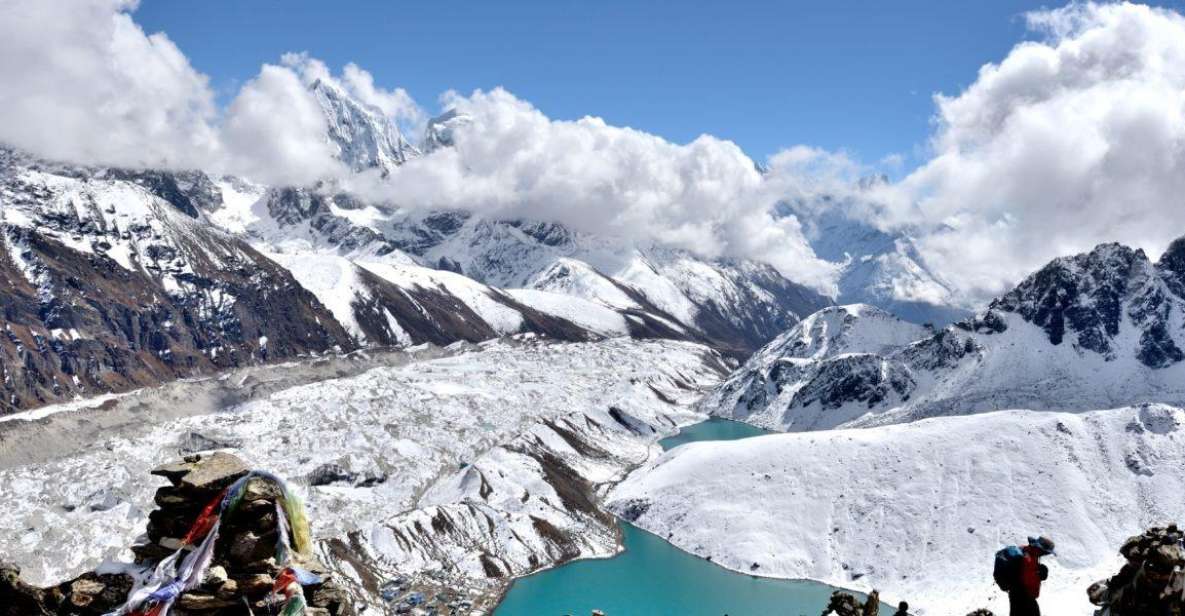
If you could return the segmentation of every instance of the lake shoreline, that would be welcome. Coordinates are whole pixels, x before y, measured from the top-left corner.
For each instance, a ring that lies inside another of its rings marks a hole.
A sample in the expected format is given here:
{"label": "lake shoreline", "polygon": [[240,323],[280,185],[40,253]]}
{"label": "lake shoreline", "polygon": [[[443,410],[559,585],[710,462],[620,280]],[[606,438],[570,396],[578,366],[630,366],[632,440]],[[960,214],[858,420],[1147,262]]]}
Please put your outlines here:
{"label": "lake shoreline", "polygon": [[[655,545],[660,544],[659,553],[670,550],[674,560],[689,559],[707,566],[708,575],[717,576],[722,580],[748,580],[747,586],[770,587],[765,589],[767,593],[774,592],[812,595],[810,613],[822,609],[831,593],[838,590],[862,596],[866,593],[833,586],[819,580],[781,578],[752,572],[738,571],[721,566],[710,559],[684,550],[657,534],[615,516],[618,551],[609,556],[570,559],[516,578],[501,593],[490,616],[518,616],[514,614],[502,612],[512,594],[520,584],[537,576],[555,576],[559,570],[585,563],[585,569],[596,567],[600,563],[620,558],[641,558],[654,555]],[[658,453],[625,472],[621,479],[598,487],[597,494],[603,494],[645,465],[670,450],[690,442],[737,440],[776,433],[729,419],[708,417],[700,421],[679,426],[677,431],[654,442],[661,447]],[[608,616],[618,616],[602,605],[589,609],[603,609]],[[641,550],[641,554],[630,554],[631,541],[635,542],[634,550]],[[578,614],[570,609],[564,609],[565,613]]]}

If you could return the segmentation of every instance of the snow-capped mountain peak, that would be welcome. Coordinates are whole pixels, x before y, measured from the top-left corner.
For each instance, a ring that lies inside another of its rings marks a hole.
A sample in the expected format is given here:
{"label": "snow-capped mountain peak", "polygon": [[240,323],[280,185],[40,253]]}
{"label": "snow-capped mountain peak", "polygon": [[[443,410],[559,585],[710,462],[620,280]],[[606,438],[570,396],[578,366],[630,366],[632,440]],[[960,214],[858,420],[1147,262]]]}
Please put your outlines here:
{"label": "snow-capped mountain peak", "polygon": [[441,148],[454,146],[454,132],[459,127],[472,123],[472,117],[455,109],[450,109],[428,121],[421,147],[426,154]]}
{"label": "snow-capped mountain peak", "polygon": [[1013,290],[991,303],[991,310],[1016,313],[1044,330],[1050,343],[1056,345],[1068,342],[1076,347],[1097,353],[1110,360],[1116,359],[1131,344],[1139,361],[1150,368],[1162,368],[1185,359],[1178,340],[1183,308],[1182,297],[1170,290],[1178,281],[1172,266],[1177,253],[1166,253],[1166,264],[1160,267],[1153,265],[1143,251],[1116,244],[1103,244],[1088,253],[1056,259],[1021,283]]}
{"label": "snow-capped mountain peak", "polygon": [[704,402],[709,412],[781,429],[800,430],[898,423],[936,415],[964,414],[1001,409],[1079,410],[1145,402],[1185,402],[1185,298],[1178,294],[1184,242],[1178,241],[1155,266],[1142,251],[1115,244],[1103,244],[1089,253],[1056,259],[995,301],[981,314],[936,332],[913,328],[877,311],[829,308],[813,315],[757,353]]}
{"label": "snow-capped mountain peak", "polygon": [[329,141],[336,147],[336,157],[354,171],[378,169],[385,174],[395,167],[420,154],[419,150],[409,143],[394,124],[378,109],[365,105],[328,81],[318,79],[310,85],[310,90],[324,113],[327,123]]}
{"label": "snow-capped mountain peak", "polygon": [[887,350],[902,346],[925,336],[929,330],[922,326],[907,322],[883,310],[867,304],[852,304],[825,308],[808,316],[787,332],[765,347],[752,361],[760,361],[760,357],[772,354],[786,358],[819,359],[847,353],[882,353]]}

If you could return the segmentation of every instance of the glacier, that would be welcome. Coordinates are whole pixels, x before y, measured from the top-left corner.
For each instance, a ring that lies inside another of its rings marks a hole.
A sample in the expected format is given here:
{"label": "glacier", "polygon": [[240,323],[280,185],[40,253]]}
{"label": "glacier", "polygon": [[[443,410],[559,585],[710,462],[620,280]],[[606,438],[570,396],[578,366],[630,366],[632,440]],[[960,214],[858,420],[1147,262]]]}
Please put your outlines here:
{"label": "glacier", "polygon": [[[609,556],[619,549],[614,519],[595,505],[598,487],[621,480],[629,469],[660,453],[657,440],[703,418],[691,404],[727,370],[718,353],[704,346],[681,342],[616,339],[593,343],[556,343],[528,335],[476,345],[458,344],[446,349],[425,348],[357,359],[354,367],[337,360],[264,367],[127,394],[87,407],[77,404],[30,419],[0,421],[0,480],[8,513],[0,522],[0,554],[21,567],[27,582],[52,583],[107,561],[131,560],[127,550],[144,527],[155,487],[142,479],[151,468],[194,449],[227,449],[254,465],[292,479],[307,502],[324,558],[352,585],[360,604],[378,601],[380,582],[399,576],[415,578],[420,587],[465,589],[478,605],[491,606],[511,578],[576,557]],[[317,471],[331,464],[357,479],[324,479]],[[78,426],[101,423],[89,436]],[[446,529],[431,520],[450,520]]]}

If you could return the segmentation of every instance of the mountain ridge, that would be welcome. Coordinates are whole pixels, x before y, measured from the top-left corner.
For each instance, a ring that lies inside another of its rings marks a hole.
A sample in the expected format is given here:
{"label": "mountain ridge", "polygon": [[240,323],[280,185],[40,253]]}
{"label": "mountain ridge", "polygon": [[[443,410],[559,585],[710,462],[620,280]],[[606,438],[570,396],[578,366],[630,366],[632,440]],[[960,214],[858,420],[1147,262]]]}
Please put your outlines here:
{"label": "mountain ridge", "polygon": [[854,347],[851,353],[803,357],[786,341],[810,337],[803,329],[829,313],[845,313],[848,320],[861,321],[860,311],[841,306],[811,316],[753,356],[744,367],[704,400],[707,412],[783,430],[807,430],[900,423],[925,417],[1012,408],[1068,410],[1150,402],[1185,403],[1185,352],[1185,297],[1178,286],[1185,243],[1180,240],[1154,265],[1142,251],[1106,243],[1087,253],[1055,259],[996,300],[976,316],[901,343],[920,332],[913,325],[878,313],[874,330],[881,338],[898,340],[899,344],[878,349]]}

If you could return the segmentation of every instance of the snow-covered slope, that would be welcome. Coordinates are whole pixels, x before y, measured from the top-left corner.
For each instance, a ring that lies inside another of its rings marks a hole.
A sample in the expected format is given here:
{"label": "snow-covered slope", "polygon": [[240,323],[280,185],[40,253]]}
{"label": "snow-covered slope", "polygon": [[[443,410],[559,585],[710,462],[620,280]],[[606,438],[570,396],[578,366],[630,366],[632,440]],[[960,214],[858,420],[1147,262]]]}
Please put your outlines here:
{"label": "snow-covered slope", "polygon": [[[800,317],[830,303],[826,298],[781,276],[773,267],[755,262],[700,259],[686,252],[651,247],[641,248],[572,232],[559,224],[491,220],[461,212],[408,213],[359,202],[342,195],[328,195],[305,189],[273,189],[260,191],[256,203],[237,196],[242,190],[226,187],[229,200],[212,208],[209,218],[243,234],[260,249],[273,254],[329,254],[363,262],[376,262],[401,266],[414,264],[461,275],[498,290],[525,289],[572,295],[622,312],[630,312],[643,321],[646,334],[706,341],[741,358],[795,322]],[[544,306],[531,306],[545,313]]]}
{"label": "snow-covered slope", "polygon": [[931,419],[898,426],[768,436],[732,442],[697,443],[676,448],[635,473],[609,495],[612,509],[682,548],[734,570],[777,577],[818,579],[844,587],[879,588],[884,599],[910,601],[911,612],[931,616],[962,614],[983,606],[1006,614],[1006,600],[991,580],[994,551],[1038,533],[1050,534],[1058,544],[1058,558],[1049,560],[1050,576],[1042,590],[1043,614],[1073,616],[1090,613],[1084,588],[1118,569],[1117,545],[1149,525],[1185,520],[1185,410],[1154,405],[1078,414],[1020,411]]}
{"label": "snow-covered slope", "polygon": [[[298,253],[268,255],[289,270],[300,284],[312,292],[332,313],[360,346],[406,346],[428,342],[442,345],[461,340],[475,342],[517,333],[536,333],[562,340],[581,341],[593,338],[629,334],[616,330],[587,329],[575,322],[583,318],[582,308],[540,297],[528,297],[540,301],[541,309],[536,309],[510,295],[454,273],[412,265],[355,261],[330,254]],[[596,305],[586,308],[607,311],[622,319],[616,312]],[[603,321],[607,317],[594,314],[590,318]]]}
{"label": "snow-covered slope", "polygon": [[351,340],[319,303],[284,270],[240,239],[215,228],[202,214],[208,200],[216,198],[217,191],[204,175],[81,169],[49,165],[0,149],[0,328],[0,413],[81,395],[95,395],[193,374],[273,359],[353,348]]}
{"label": "snow-covered slope", "polygon": [[631,331],[625,315],[605,305],[576,296],[531,289],[508,290],[511,296],[524,304],[558,317],[566,319],[587,330],[607,337],[628,335]]}
{"label": "snow-covered slope", "polygon": [[864,304],[854,304],[826,308],[805,318],[793,328],[770,343],[753,357],[752,363],[764,363],[778,358],[823,359],[851,353],[886,353],[933,333],[924,327],[906,322],[876,307]]}
{"label": "snow-covered slope", "polygon": [[[378,597],[381,582],[400,574],[490,600],[515,576],[577,556],[606,556],[618,549],[611,521],[595,504],[595,488],[656,453],[655,440],[701,417],[690,409],[701,389],[717,381],[723,368],[715,351],[688,342],[617,340],[566,345],[528,337],[453,348],[441,357],[395,354],[388,364],[359,374],[251,394],[255,385],[288,374],[319,370],[316,363],[295,364],[204,382],[180,383],[110,401],[104,407],[48,416],[39,422],[10,419],[0,426],[0,485],[4,485],[6,514],[0,521],[0,554],[23,567],[27,581],[43,583],[92,567],[105,556],[116,557],[143,527],[155,488],[142,480],[149,468],[193,449],[227,448],[254,465],[290,478],[307,501],[324,556],[371,601]],[[55,441],[52,431],[90,424],[86,413],[102,415],[101,446],[80,442],[70,433]],[[29,439],[44,443],[30,463],[18,448]],[[177,398],[215,401],[210,409],[195,403],[178,406]],[[225,408],[221,400],[249,399]],[[341,368],[327,365],[330,377]]]}
{"label": "snow-covered slope", "polygon": [[831,303],[817,293],[786,279],[771,266],[750,261],[710,260],[699,258],[687,252],[651,246],[634,246],[574,232],[558,224],[515,220],[497,221],[463,213],[436,213],[428,216],[410,217],[394,224],[390,235],[403,250],[420,256],[427,262],[459,271],[477,280],[505,288],[531,288],[572,294],[613,307],[638,309],[707,340],[719,348],[744,356],[810,312]]}
{"label": "snow-covered slope", "polygon": [[[807,355],[813,347],[805,327],[798,328],[765,348],[704,401],[704,408],[714,414],[783,430],[808,430],[902,422],[930,416],[971,413],[1007,408],[1083,410],[1146,402],[1185,403],[1185,300],[1180,285],[1185,242],[1177,241],[1157,265],[1152,264],[1142,252],[1115,245],[1102,245],[1090,253],[1056,260],[992,303],[982,314],[932,334],[882,314],[859,328],[867,337],[896,343],[873,348],[857,344],[837,354]],[[844,319],[858,323],[867,317],[848,313]],[[813,323],[833,312],[810,318]]]}

